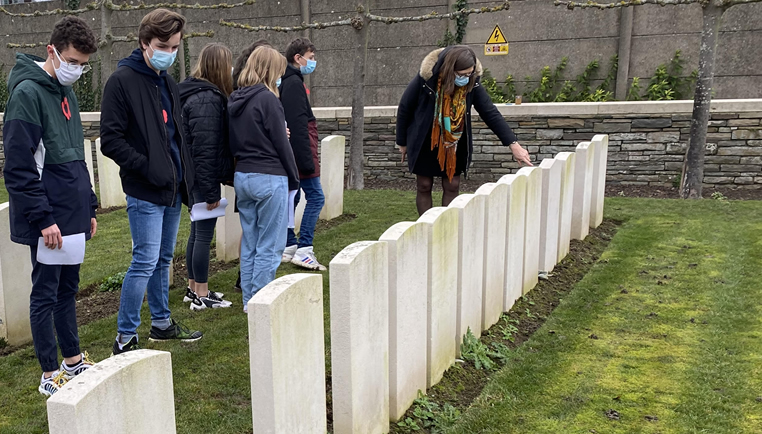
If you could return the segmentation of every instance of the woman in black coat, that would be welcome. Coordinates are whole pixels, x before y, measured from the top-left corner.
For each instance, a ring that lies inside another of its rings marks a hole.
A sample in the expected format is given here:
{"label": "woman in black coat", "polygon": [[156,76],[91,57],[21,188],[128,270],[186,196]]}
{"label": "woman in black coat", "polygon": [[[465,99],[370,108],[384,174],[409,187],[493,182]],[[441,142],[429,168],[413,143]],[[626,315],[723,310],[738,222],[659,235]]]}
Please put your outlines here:
{"label": "woman in black coat", "polygon": [[[191,151],[193,165],[195,169],[195,185],[191,193],[193,204],[206,203],[206,208],[210,211],[220,206],[221,194],[221,183],[232,183],[233,173],[233,161],[228,142],[228,129],[227,100],[232,90],[232,52],[222,44],[213,43],[205,46],[202,50],[190,77],[179,85],[183,114],[183,132],[185,140]],[[216,223],[216,218],[192,222],[190,236],[187,244],[186,255],[189,284],[184,301],[191,302],[191,310],[202,310],[208,308],[230,307],[231,302],[222,300],[222,294],[208,290],[209,251]]]}
{"label": "woman in black coat", "polygon": [[418,212],[422,214],[433,206],[431,194],[434,177],[442,177],[443,196],[442,205],[447,206],[459,193],[460,175],[466,172],[472,160],[473,149],[471,109],[475,108],[489,128],[498,136],[504,146],[509,146],[518,164],[532,165],[527,151],[521,147],[512,131],[493,103],[480,82],[483,69],[473,50],[466,46],[452,46],[431,52],[423,61],[418,75],[411,81],[403,95],[398,108],[397,119],[396,142],[400,149],[403,161],[407,154],[409,170],[417,176],[417,196],[416,201]]}

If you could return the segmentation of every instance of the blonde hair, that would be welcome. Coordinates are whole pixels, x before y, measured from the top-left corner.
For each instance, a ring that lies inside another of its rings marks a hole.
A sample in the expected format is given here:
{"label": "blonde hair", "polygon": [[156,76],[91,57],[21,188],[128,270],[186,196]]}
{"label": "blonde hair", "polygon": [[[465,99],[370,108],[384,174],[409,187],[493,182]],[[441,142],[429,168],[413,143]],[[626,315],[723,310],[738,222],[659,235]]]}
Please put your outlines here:
{"label": "blonde hair", "polygon": [[198,61],[194,66],[192,73],[193,77],[207,81],[215,85],[225,96],[229,96],[233,89],[232,77],[230,73],[232,66],[232,53],[228,48],[221,44],[217,43],[211,43],[204,46],[199,55]]}
{"label": "blonde hair", "polygon": [[248,59],[244,68],[239,77],[238,82],[239,88],[243,87],[252,86],[262,83],[272,92],[277,96],[280,96],[276,84],[277,80],[282,77],[285,72],[287,64],[286,58],[273,48],[265,46],[261,46],[252,52]]}

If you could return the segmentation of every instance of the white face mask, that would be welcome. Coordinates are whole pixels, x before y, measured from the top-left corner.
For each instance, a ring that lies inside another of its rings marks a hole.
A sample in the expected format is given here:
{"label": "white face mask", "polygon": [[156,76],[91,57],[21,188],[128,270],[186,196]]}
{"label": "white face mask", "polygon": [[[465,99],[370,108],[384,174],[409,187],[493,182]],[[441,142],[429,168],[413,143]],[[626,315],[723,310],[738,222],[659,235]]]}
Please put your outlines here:
{"label": "white face mask", "polygon": [[66,62],[61,58],[57,49],[54,47],[54,52],[60,63],[58,68],[54,68],[56,75],[56,77],[61,85],[66,86],[72,86],[82,75],[90,70],[90,65],[73,65]]}

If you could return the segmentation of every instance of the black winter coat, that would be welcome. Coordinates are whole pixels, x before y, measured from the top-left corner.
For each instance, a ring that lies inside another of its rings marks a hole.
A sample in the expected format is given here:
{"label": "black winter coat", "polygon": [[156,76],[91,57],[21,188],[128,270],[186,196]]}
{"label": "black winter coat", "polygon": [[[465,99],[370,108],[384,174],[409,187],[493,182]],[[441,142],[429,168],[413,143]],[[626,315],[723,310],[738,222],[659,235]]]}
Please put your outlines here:
{"label": "black winter coat", "polygon": [[291,134],[290,141],[294,154],[295,159],[301,178],[319,177],[318,142],[312,140],[310,133],[310,124],[315,123],[316,119],[313,113],[304,84],[304,80],[300,70],[291,65],[288,65],[279,88],[281,102],[283,106],[286,121]]}
{"label": "black winter coat", "polygon": [[[437,85],[439,74],[447,49],[439,49],[432,52],[424,58],[419,73],[410,83],[404,93],[400,102],[397,113],[396,144],[407,148],[408,162],[409,168],[412,173],[425,140],[430,134],[433,127],[435,106],[437,95]],[[498,137],[504,146],[508,146],[516,141],[515,135],[493,103],[480,81],[483,70],[481,63],[477,59],[476,76],[476,84],[472,91],[466,95],[466,123],[464,131],[468,138],[468,163],[466,170],[471,163],[473,152],[473,142],[471,114],[473,106],[487,125]]]}
{"label": "black winter coat", "polygon": [[147,68],[138,53],[139,48],[131,56],[120,61],[120,66],[109,78],[104,89],[101,112],[101,152],[119,164],[123,190],[127,195],[162,206],[174,206],[177,193],[181,193],[183,203],[190,205],[189,194],[193,187],[194,174],[189,151],[183,140],[181,131],[182,113],[177,83],[165,72],[156,76],[164,80],[172,100],[172,116],[176,133],[175,140],[179,148],[182,169],[182,178],[178,179],[171,153],[168,129],[165,123],[160,91],[153,76],[132,68]]}
{"label": "black winter coat", "polygon": [[183,137],[191,153],[193,166],[195,170],[195,187],[209,204],[215,203],[221,199],[221,183],[231,183],[233,178],[233,159],[229,147],[228,138],[227,99],[219,89],[210,82],[194,78],[188,78],[179,85],[183,117]]}

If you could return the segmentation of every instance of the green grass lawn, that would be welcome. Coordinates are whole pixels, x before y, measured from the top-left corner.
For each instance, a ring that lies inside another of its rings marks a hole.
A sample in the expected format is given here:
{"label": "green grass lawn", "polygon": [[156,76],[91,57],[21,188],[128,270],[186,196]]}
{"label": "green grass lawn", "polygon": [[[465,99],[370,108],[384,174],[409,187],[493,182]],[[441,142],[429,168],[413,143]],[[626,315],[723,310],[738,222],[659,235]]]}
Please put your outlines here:
{"label": "green grass lawn", "polygon": [[496,375],[451,433],[762,433],[762,316],[760,311],[762,246],[761,202],[690,201],[607,198],[605,215],[626,221],[598,263],[558,307],[545,325],[516,352],[505,368]]}
{"label": "green grass lawn", "polygon": [[3,203],[8,201],[8,193],[5,187],[4,178],[0,178],[0,203]]}
{"label": "green grass lawn", "polygon": [[[606,201],[606,216],[625,221],[599,262],[532,338],[516,351],[506,367],[492,375],[492,381],[452,432],[525,433],[609,433],[760,432],[762,409],[759,368],[762,351],[762,327],[758,301],[762,295],[762,280],[756,272],[762,259],[762,202],[684,201],[617,198]],[[175,288],[169,295],[174,318],[205,332],[204,340],[191,344],[154,344],[147,341],[150,318],[145,305],[140,335],[145,348],[168,350],[172,355],[178,433],[247,433],[252,431],[246,318],[241,309],[241,296],[232,292],[237,270],[231,269],[212,276],[210,287],[225,292],[235,307],[195,313],[181,303],[183,291]],[[357,218],[317,232],[315,242],[317,255],[324,263],[353,241],[375,239],[395,222],[416,219],[413,192],[369,191],[345,193],[345,210]],[[0,433],[47,433],[45,399],[36,392],[40,373],[32,348],[25,348],[0,359]],[[83,269],[83,283],[98,281],[128,266],[130,241],[124,210],[100,216],[100,234],[91,242]],[[81,344],[97,361],[109,356],[116,329],[115,315],[80,328]],[[184,220],[177,248],[182,251],[188,223]],[[278,276],[301,271],[288,264],[280,268]],[[619,421],[609,420],[605,413],[609,408],[619,412]],[[328,303],[328,272],[324,274],[326,315]]]}
{"label": "green grass lawn", "polygon": [[[170,303],[174,318],[206,333],[201,341],[191,344],[172,343],[159,345],[146,340],[150,325],[150,317],[147,306],[143,306],[143,324],[138,330],[143,347],[171,351],[172,355],[178,433],[251,433],[250,381],[246,315],[242,312],[242,297],[231,290],[237,276],[237,269],[230,269],[210,277],[210,288],[227,293],[225,298],[234,301],[233,308],[193,313],[182,302],[184,290],[176,289],[170,292]],[[317,232],[315,240],[317,257],[326,264],[347,245],[359,240],[377,239],[389,227],[397,222],[417,218],[413,192],[369,191],[359,193],[348,191],[345,195],[345,212],[357,216],[352,220]],[[25,348],[0,359],[0,433],[47,433],[46,401],[37,391],[40,373],[33,349]],[[99,216],[99,233],[89,244],[85,263],[82,268],[82,287],[123,270],[129,265],[131,244],[125,210]],[[116,331],[116,315],[79,328],[81,345],[96,361],[108,357]],[[187,216],[183,221],[178,239],[178,252],[183,251],[188,233]],[[288,263],[279,269],[278,276],[304,271]],[[326,271],[324,278],[326,314],[328,309],[328,275]]]}

